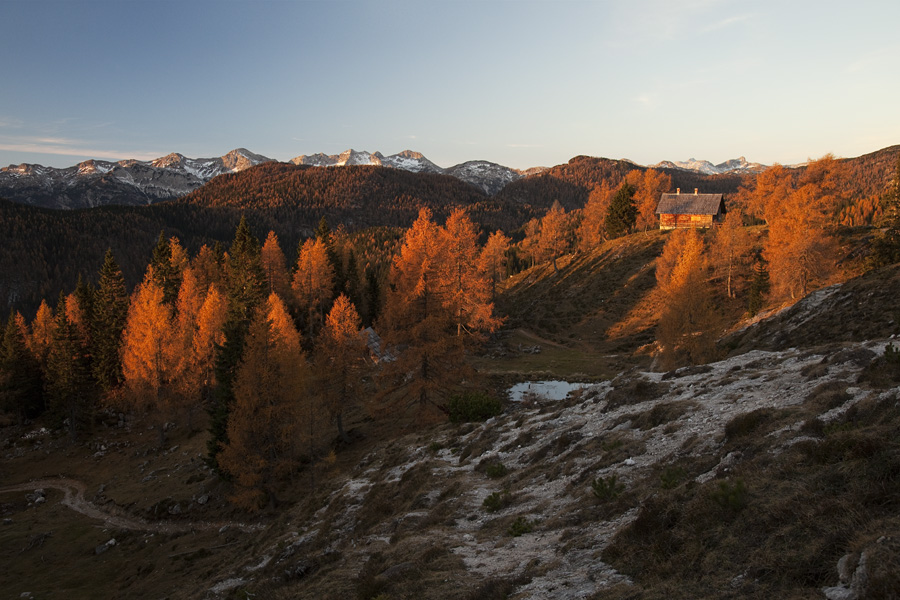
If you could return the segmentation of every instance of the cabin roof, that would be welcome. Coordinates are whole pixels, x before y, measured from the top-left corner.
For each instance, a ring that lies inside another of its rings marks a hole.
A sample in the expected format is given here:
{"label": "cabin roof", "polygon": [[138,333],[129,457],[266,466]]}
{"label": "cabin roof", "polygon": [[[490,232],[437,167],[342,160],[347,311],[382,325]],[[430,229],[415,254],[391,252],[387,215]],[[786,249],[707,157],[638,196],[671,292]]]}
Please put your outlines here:
{"label": "cabin roof", "polygon": [[692,214],[715,215],[720,212],[720,207],[723,201],[723,194],[703,194],[697,193],[693,194],[667,193],[662,194],[655,214]]}

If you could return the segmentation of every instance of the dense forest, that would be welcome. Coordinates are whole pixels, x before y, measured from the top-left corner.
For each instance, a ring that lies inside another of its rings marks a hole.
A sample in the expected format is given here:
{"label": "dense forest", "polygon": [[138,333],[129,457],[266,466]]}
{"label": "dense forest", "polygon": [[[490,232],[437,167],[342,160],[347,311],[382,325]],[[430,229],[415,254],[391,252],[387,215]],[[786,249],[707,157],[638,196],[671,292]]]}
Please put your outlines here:
{"label": "dense forest", "polygon": [[[267,231],[275,231],[285,248],[294,249],[312,233],[323,215],[333,227],[357,232],[370,227],[408,227],[423,206],[431,209],[437,222],[442,222],[454,207],[464,207],[479,226],[482,242],[491,231],[502,229],[518,241],[528,236],[527,225],[544,215],[555,203],[576,221],[592,212],[586,208],[594,195],[592,222],[596,228],[597,210],[604,211],[612,193],[631,175],[631,182],[651,171],[667,177],[667,189],[645,187],[644,194],[699,188],[705,192],[725,193],[727,204],[745,209],[756,187],[755,175],[705,176],[675,169],[653,170],[624,161],[578,156],[564,164],[514,182],[492,198],[453,177],[369,166],[318,168],[269,162],[236,174],[219,176],[202,188],[178,200],[137,207],[109,206],[77,211],[51,211],[0,200],[0,296],[3,305],[32,315],[40,301],[74,287],[79,275],[90,279],[108,249],[112,249],[120,264],[129,288],[137,284],[143,271],[143,261],[161,231],[178,238],[188,251],[195,252],[204,244],[228,243],[241,216],[246,216],[252,232],[261,239]],[[880,196],[891,177],[900,145],[855,158],[837,160],[842,166],[840,203],[836,207],[835,223],[846,226],[870,225],[879,219]],[[644,206],[641,227],[649,226],[653,210]],[[786,170],[796,180],[803,176],[806,167]]]}

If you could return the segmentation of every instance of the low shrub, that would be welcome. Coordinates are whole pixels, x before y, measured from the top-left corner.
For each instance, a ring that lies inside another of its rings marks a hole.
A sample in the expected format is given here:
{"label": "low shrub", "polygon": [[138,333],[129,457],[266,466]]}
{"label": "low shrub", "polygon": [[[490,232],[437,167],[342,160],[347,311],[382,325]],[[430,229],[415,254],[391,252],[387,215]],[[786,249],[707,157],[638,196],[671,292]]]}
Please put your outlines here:
{"label": "low shrub", "polygon": [[482,392],[468,392],[451,396],[448,406],[450,420],[454,423],[461,423],[487,420],[502,413],[503,407],[499,399]]}
{"label": "low shrub", "polygon": [[516,519],[510,526],[507,531],[508,534],[513,537],[517,537],[532,532],[535,524],[533,521],[529,521],[520,515]]}
{"label": "low shrub", "polygon": [[749,501],[747,490],[745,485],[743,479],[739,478],[732,482],[727,480],[719,482],[717,488],[710,493],[711,499],[721,507],[732,512],[739,512],[745,508]]}
{"label": "low shrub", "polygon": [[617,476],[613,474],[606,478],[596,478],[591,484],[592,490],[595,497],[602,502],[606,502],[615,499],[623,492],[625,488],[624,484],[617,482]]}
{"label": "low shrub", "polygon": [[498,463],[492,463],[487,465],[485,471],[487,475],[491,478],[498,479],[503,477],[509,472],[506,466],[502,463],[496,462]]}
{"label": "low shrub", "polygon": [[681,467],[668,466],[660,475],[661,487],[666,490],[673,489],[679,485],[687,476],[687,472]]}
{"label": "low shrub", "polygon": [[729,421],[725,427],[725,434],[728,439],[733,439],[746,436],[758,430],[760,426],[771,419],[771,409],[765,408],[761,408],[750,412],[738,415]]}
{"label": "low shrub", "polygon": [[509,491],[505,489],[499,492],[493,492],[486,497],[483,502],[483,507],[489,512],[496,512],[510,505],[512,501]]}
{"label": "low shrub", "polygon": [[886,388],[896,385],[900,380],[900,350],[890,342],[885,348],[884,354],[871,362],[860,375],[860,381],[867,382],[876,387]]}

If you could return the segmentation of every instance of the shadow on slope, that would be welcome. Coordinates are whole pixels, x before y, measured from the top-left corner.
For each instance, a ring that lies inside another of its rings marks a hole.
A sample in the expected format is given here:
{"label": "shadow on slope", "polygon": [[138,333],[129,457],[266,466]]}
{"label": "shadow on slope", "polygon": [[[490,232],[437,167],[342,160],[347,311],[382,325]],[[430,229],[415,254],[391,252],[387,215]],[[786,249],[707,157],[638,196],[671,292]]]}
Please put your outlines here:
{"label": "shadow on slope", "polygon": [[521,328],[565,346],[588,352],[632,354],[642,346],[654,340],[658,309],[658,300],[655,293],[655,259],[660,254],[665,238],[659,231],[654,231],[609,241],[590,253],[578,253],[558,260],[559,271],[555,273],[550,263],[538,265],[507,280],[496,303],[500,313],[508,316],[507,327]]}
{"label": "shadow on slope", "polygon": [[795,304],[769,317],[724,338],[722,343],[730,349],[732,355],[755,349],[780,350],[792,347],[808,347],[826,344],[868,340],[886,337],[900,332],[900,308],[897,303],[900,292],[900,265],[893,265],[864,274],[845,283],[817,290]]}

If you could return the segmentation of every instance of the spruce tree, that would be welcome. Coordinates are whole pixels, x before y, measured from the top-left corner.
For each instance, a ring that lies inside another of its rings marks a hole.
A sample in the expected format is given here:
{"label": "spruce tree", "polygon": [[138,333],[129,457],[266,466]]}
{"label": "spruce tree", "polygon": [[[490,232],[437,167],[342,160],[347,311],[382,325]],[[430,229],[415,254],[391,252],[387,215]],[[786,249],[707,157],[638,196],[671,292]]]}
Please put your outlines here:
{"label": "spruce tree", "polygon": [[164,233],[161,231],[156,245],[152,254],[151,264],[155,282],[162,288],[164,296],[164,302],[170,306],[174,306],[180,284],[180,273],[172,262],[172,248],[169,240],[165,238]]}
{"label": "spruce tree", "polygon": [[65,422],[72,440],[76,441],[80,432],[89,427],[93,404],[95,389],[91,375],[89,356],[85,342],[81,335],[79,323],[71,317],[80,313],[75,295],[65,296],[61,293],[56,312],[55,326],[47,360],[46,389],[51,409],[60,422]]}
{"label": "spruce tree", "polygon": [[768,270],[765,262],[760,256],[754,265],[753,272],[753,276],[748,295],[748,312],[750,316],[756,315],[764,304],[764,298],[770,290],[770,280]]}
{"label": "spruce tree", "polygon": [[93,373],[101,388],[107,392],[119,386],[123,382],[120,355],[120,349],[122,334],[127,318],[128,298],[123,274],[113,255],[112,250],[108,249],[105,256],[103,265],[99,273],[99,280],[93,308],[92,330],[93,356]]}
{"label": "spruce tree", "polygon": [[605,223],[607,233],[610,238],[615,238],[620,237],[626,234],[634,227],[637,216],[637,210],[634,201],[635,188],[630,184],[625,181],[617,191],[611,202],[607,212]]}
{"label": "spruce tree", "polygon": [[224,342],[218,349],[215,368],[216,386],[213,405],[210,409],[210,439],[207,445],[210,464],[218,468],[217,457],[223,445],[228,444],[228,418],[234,399],[234,379],[242,356],[249,323],[256,307],[264,300],[267,286],[261,259],[261,249],[258,241],[251,233],[245,217],[242,216],[229,251],[225,267],[228,308],[228,316],[223,328]]}
{"label": "spruce tree", "polygon": [[24,319],[18,313],[10,313],[0,346],[0,408],[16,415],[20,425],[25,419],[37,416],[43,409],[42,377],[39,363],[27,348]]}

